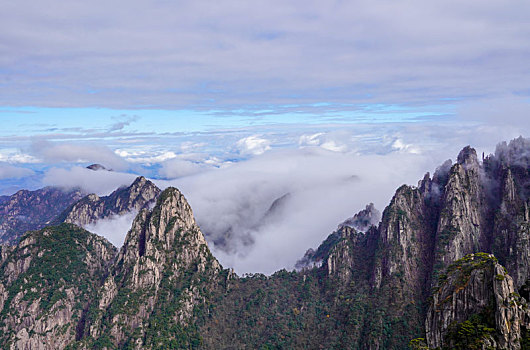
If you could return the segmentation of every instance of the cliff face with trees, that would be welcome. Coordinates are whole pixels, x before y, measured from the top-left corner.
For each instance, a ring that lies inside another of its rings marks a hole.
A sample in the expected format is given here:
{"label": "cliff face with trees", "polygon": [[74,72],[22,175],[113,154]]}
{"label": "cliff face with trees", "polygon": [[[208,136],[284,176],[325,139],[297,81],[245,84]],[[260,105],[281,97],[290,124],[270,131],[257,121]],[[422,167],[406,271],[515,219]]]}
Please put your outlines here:
{"label": "cliff face with trees", "polygon": [[[67,223],[27,233],[16,247],[2,246],[0,272],[0,336],[10,348],[129,349],[170,349],[174,348],[239,349],[303,348],[314,349],[453,349],[530,349],[528,301],[530,296],[529,267],[530,211],[530,141],[520,138],[498,146],[495,154],[479,161],[474,149],[466,147],[460,153],[455,164],[448,161],[438,168],[432,177],[428,174],[415,186],[402,186],[396,192],[377,226],[363,226],[363,231],[356,230],[354,225],[342,225],[316,249],[308,252],[299,266],[307,266],[298,271],[280,271],[271,276],[258,274],[242,278],[221,267],[212,255],[185,199],[177,189],[170,188],[160,193],[153,209],[143,208],[136,218],[122,248],[117,252],[103,239]],[[39,258],[51,262],[59,252],[39,240],[59,242],[69,268],[60,269],[49,263],[44,271],[34,267]],[[368,208],[356,217],[364,217],[372,209]]]}

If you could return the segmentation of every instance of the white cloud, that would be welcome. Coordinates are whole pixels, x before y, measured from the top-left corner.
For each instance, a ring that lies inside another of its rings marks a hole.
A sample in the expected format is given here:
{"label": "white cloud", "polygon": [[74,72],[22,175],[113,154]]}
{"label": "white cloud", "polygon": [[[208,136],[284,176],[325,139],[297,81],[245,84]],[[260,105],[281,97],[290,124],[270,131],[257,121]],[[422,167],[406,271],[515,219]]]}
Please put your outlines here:
{"label": "white cloud", "polygon": [[319,146],[322,142],[320,138],[325,133],[317,133],[308,135],[305,134],[299,137],[299,145],[304,146]]}
{"label": "white cloud", "polygon": [[314,146],[318,146],[326,150],[336,152],[345,152],[350,150],[354,142],[353,141],[351,132],[348,132],[340,130],[334,130],[336,131],[326,132],[327,133],[322,132],[314,134],[305,134],[299,137],[298,143],[301,147]]}
{"label": "white cloud", "polygon": [[417,154],[421,153],[419,149],[413,145],[411,144],[404,144],[402,140],[400,139],[396,139],[392,144],[392,148],[402,152]]}
{"label": "white cloud", "polygon": [[141,163],[145,165],[150,165],[160,163],[177,157],[177,154],[172,151],[154,152],[156,153],[144,152],[129,152],[120,150],[120,155],[125,155],[128,162],[135,163]]}
{"label": "white cloud", "polygon": [[131,184],[137,176],[132,174],[109,171],[95,171],[76,166],[69,169],[57,168],[52,168],[46,172],[42,181],[44,185],[56,186],[66,188],[80,188],[89,193],[95,193],[99,195],[108,195],[114,190],[121,186],[127,186]]}
{"label": "white cloud", "polygon": [[159,174],[166,178],[171,179],[192,175],[200,172],[206,169],[205,165],[182,159],[172,159],[167,161],[166,161],[161,164],[161,169],[159,170]]}
{"label": "white cloud", "polygon": [[98,143],[90,144],[86,143],[52,142],[42,140],[32,142],[31,148],[33,152],[37,157],[41,158],[46,162],[57,163],[61,162],[78,163],[99,163],[108,168],[116,170],[123,170],[128,168],[127,162],[107,147]]}
{"label": "white cloud", "polygon": [[[426,171],[434,169],[445,158],[396,152],[385,155],[360,156],[349,153],[336,153],[317,148],[304,148],[295,150],[272,151],[243,162],[233,164],[223,168],[171,181],[156,181],[159,186],[174,185],[184,193],[191,205],[201,228],[206,235],[214,253],[224,266],[234,267],[238,273],[249,272],[260,272],[269,273],[284,267],[291,268],[308,248],[317,246],[346,218],[351,216],[370,202],[374,202],[379,209],[383,209],[388,203],[396,188],[405,183],[416,184]],[[290,194],[274,215],[266,214],[273,202],[288,193]]]}
{"label": "white cloud", "polygon": [[236,148],[240,154],[245,155],[259,155],[271,149],[269,140],[262,138],[258,135],[253,135],[241,139],[236,142]]}
{"label": "white cloud", "polygon": [[136,212],[131,212],[121,215],[114,215],[108,218],[98,220],[96,223],[90,224],[85,226],[84,228],[89,231],[97,234],[104,237],[116,247],[119,248],[123,245],[127,232],[130,230],[133,221],[137,214]]}
{"label": "white cloud", "polygon": [[19,150],[13,149],[0,149],[0,162],[18,163],[25,164],[31,164],[38,163],[41,161],[36,158],[28,154],[20,152]]}
{"label": "white cloud", "polygon": [[34,175],[34,171],[30,169],[21,167],[17,167],[9,164],[1,163],[0,164],[0,179],[16,178],[20,178],[28,176]]}
{"label": "white cloud", "polygon": [[343,152],[347,150],[347,147],[348,146],[339,144],[332,140],[324,142],[319,146],[322,147],[324,149],[335,152]]}

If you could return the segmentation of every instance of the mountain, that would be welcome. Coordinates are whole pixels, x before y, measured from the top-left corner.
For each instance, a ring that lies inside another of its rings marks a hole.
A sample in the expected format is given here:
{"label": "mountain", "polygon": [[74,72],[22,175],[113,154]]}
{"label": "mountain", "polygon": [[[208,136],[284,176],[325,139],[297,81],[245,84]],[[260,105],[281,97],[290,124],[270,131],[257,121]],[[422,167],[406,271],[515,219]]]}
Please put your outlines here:
{"label": "mountain", "polygon": [[339,227],[344,226],[348,226],[362,232],[366,232],[371,226],[377,226],[381,219],[381,214],[375,207],[373,203],[370,203],[362,210],[354,215],[353,217],[349,218],[340,224]]}
{"label": "mountain", "polygon": [[26,231],[40,229],[48,225],[57,225],[63,222],[72,223],[82,226],[94,223],[101,219],[136,211],[153,204],[160,193],[160,189],[150,181],[140,176],[129,186],[121,187],[107,196],[100,197],[95,194],[87,195],[78,189],[68,191],[54,187],[47,187],[34,191],[21,190],[11,196],[0,197],[0,244],[15,244]]}
{"label": "mountain", "polygon": [[121,215],[132,211],[137,212],[153,204],[160,193],[160,189],[150,181],[140,175],[130,186],[119,188],[107,196],[100,197],[95,194],[91,194],[74,203],[62,212],[52,223],[57,224],[62,222],[73,223],[82,226],[95,223],[100,219],[107,218],[116,215]]}
{"label": "mountain", "polygon": [[35,191],[21,190],[10,196],[4,196],[0,198],[0,244],[11,243],[16,243],[24,232],[31,230],[36,230],[42,228],[48,224],[71,204],[81,199],[84,195],[80,190],[75,190],[67,191],[59,188],[51,187],[46,187]]}
{"label": "mountain", "polygon": [[[279,271],[271,276],[259,274],[241,277],[222,267],[212,255],[184,196],[174,187],[160,193],[153,208],[147,206],[140,210],[118,254],[102,239],[71,224],[63,224],[27,233],[16,247],[2,247],[0,254],[0,337],[7,348],[82,349],[459,349],[530,349],[529,279],[530,201],[530,140],[519,138],[498,146],[495,153],[479,161],[474,149],[466,147],[458,155],[456,163],[446,162],[431,176],[427,173],[417,186],[401,186],[396,192],[377,225],[363,226],[364,232],[349,225],[341,225],[310,255],[313,263],[298,271]],[[93,217],[91,210],[96,207],[85,206],[85,217]],[[356,218],[370,218],[369,207]]]}
{"label": "mountain", "polygon": [[440,277],[438,286],[434,292],[427,314],[426,325],[426,333],[427,343],[433,347],[437,348],[441,347],[453,349],[483,348],[504,349],[520,349],[523,338],[522,332],[528,332],[530,312],[527,308],[527,301],[519,295],[514,287],[513,281],[505,269],[492,254],[476,253],[465,256],[449,266],[447,273]]}
{"label": "mountain", "polygon": [[76,339],[78,326],[83,317],[83,311],[96,294],[96,287],[106,274],[107,267],[116,254],[115,249],[109,242],[76,226],[69,224],[62,225],[29,232],[23,236],[16,247],[2,246],[0,257],[0,341],[3,349],[63,349]]}

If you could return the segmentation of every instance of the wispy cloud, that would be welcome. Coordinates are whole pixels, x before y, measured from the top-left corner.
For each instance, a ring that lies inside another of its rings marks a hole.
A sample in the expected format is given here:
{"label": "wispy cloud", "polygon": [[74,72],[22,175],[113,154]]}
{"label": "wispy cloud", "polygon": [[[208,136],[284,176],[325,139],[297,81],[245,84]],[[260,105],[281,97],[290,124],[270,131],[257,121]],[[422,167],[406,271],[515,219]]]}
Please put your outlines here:
{"label": "wispy cloud", "polygon": [[127,162],[107,147],[100,144],[76,143],[69,142],[55,143],[43,140],[33,141],[31,148],[33,153],[47,163],[58,163],[62,162],[75,163],[85,163],[89,162],[102,164],[106,167],[121,170],[127,169]]}
{"label": "wispy cloud", "polygon": [[9,164],[3,163],[0,162],[0,179],[19,178],[30,176],[36,174],[33,170],[26,168],[14,166]]}
{"label": "wispy cloud", "polygon": [[125,239],[127,233],[130,229],[133,221],[137,213],[135,212],[131,212],[121,215],[115,215],[105,219],[101,219],[96,222],[92,224],[86,225],[84,228],[89,231],[97,234],[104,237],[115,246],[119,248],[122,246]]}
{"label": "wispy cloud", "polygon": [[119,187],[129,185],[134,181],[137,175],[126,173],[122,173],[111,171],[95,171],[82,167],[75,166],[69,169],[57,168],[50,168],[45,174],[42,180],[42,184],[66,188],[80,188],[88,193],[95,193],[99,195],[107,195]]}

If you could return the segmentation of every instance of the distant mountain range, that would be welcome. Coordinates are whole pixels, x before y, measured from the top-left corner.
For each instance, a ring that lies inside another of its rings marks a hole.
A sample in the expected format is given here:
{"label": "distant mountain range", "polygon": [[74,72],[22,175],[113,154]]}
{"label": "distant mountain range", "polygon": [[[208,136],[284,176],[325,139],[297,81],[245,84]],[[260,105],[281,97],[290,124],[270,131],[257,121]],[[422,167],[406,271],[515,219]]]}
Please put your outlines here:
{"label": "distant mountain range", "polygon": [[[521,137],[508,143],[499,144],[495,153],[479,161],[475,150],[469,146],[460,151],[456,163],[446,162],[431,176],[428,172],[417,186],[401,185],[381,215],[370,206],[342,224],[315,250],[309,250],[300,262],[298,271],[281,270],[270,276],[259,274],[241,277],[222,267],[211,253],[184,196],[175,188],[161,190],[141,176],[130,186],[119,189],[106,197],[47,189],[0,198],[2,241],[19,244],[2,246],[0,252],[0,342],[7,349],[410,349],[530,349],[530,158],[530,140]],[[139,211],[119,251],[104,239],[79,227],[101,218],[132,211]]]}

